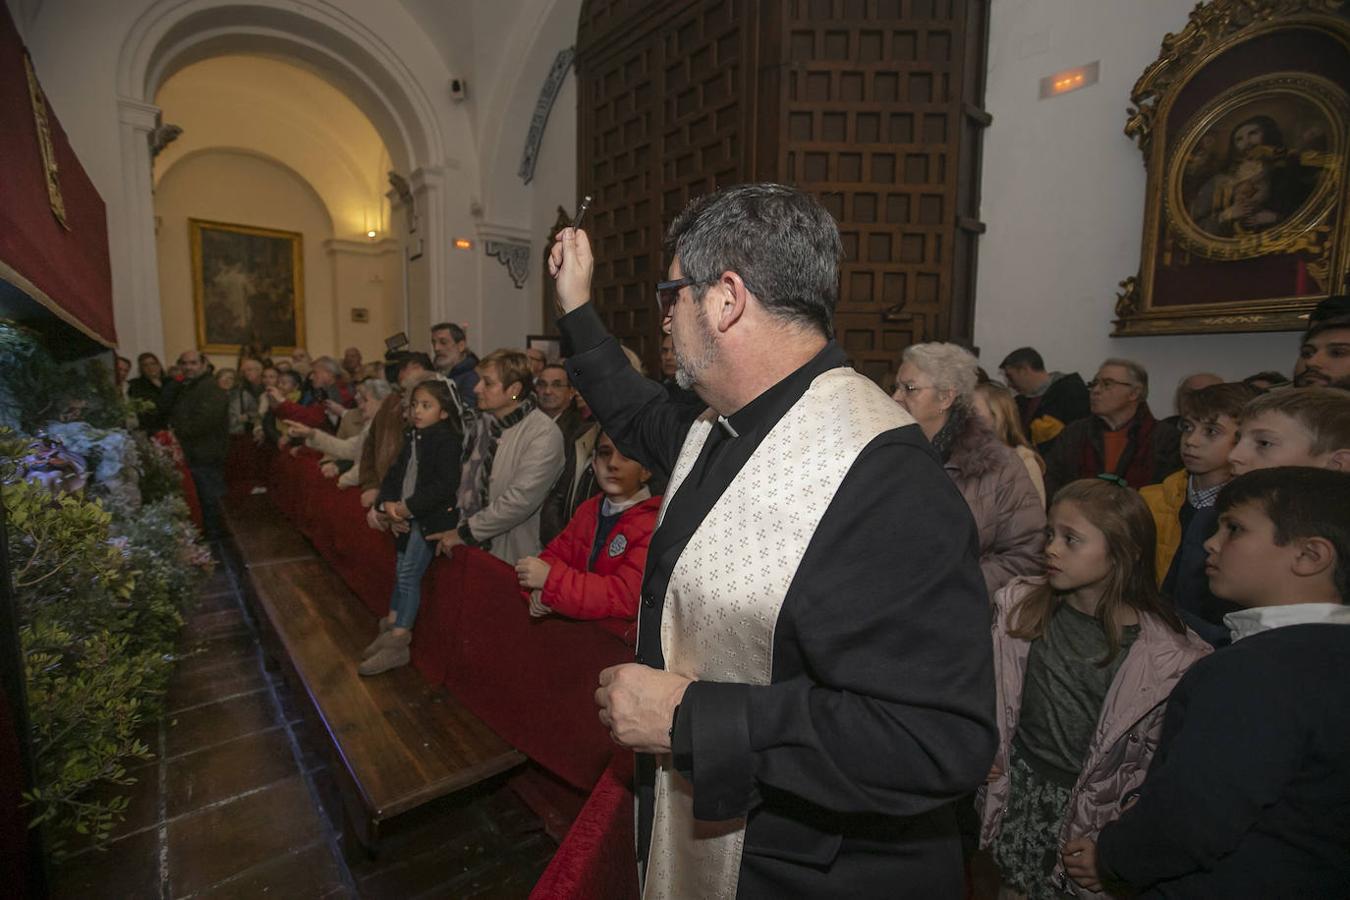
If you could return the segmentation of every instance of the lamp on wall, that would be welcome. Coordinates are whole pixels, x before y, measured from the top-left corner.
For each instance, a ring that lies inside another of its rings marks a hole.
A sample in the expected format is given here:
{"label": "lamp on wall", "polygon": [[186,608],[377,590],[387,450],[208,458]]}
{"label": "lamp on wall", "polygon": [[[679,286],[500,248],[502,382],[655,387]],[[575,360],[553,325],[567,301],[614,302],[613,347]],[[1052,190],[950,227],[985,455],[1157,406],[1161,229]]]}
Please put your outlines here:
{"label": "lamp on wall", "polygon": [[1095,61],[1088,64],[1060,71],[1044,77],[1040,81],[1040,98],[1044,99],[1057,96],[1082,89],[1096,83],[1099,79],[1100,69],[1100,61]]}
{"label": "lamp on wall", "polygon": [[371,240],[375,240],[377,236],[377,231],[374,229],[370,229],[366,232],[366,236]]}

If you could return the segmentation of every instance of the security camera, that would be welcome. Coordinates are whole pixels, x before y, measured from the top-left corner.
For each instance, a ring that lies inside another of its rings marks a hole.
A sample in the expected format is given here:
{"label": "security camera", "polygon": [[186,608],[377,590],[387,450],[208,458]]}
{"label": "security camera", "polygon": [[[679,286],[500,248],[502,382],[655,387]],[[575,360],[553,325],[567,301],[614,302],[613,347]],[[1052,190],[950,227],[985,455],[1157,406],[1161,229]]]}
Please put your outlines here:
{"label": "security camera", "polygon": [[449,82],[449,90],[451,99],[457,102],[463,102],[467,97],[467,85],[464,79],[457,77],[452,77]]}

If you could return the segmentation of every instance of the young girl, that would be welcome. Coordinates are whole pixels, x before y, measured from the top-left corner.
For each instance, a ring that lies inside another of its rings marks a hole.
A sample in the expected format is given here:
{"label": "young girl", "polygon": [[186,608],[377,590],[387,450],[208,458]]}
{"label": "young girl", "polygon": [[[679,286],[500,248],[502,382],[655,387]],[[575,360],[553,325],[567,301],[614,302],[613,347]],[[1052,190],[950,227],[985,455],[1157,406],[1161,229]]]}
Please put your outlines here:
{"label": "young girl", "polygon": [[982,811],[981,846],[989,849],[1003,876],[1002,897],[1051,898],[1067,893],[1093,897],[1066,877],[1063,847],[1073,838],[1092,837],[1117,815],[1143,781],[1157,741],[1167,696],[1185,671],[1211,648],[1186,628],[1158,590],[1154,570],[1155,529],[1151,512],[1136,492],[1106,479],[1086,479],[1069,483],[1054,496],[1047,529],[1046,578],[1017,578],[996,594],[993,630],[1000,744],[988,782],[978,802]]}
{"label": "young girl", "polygon": [[1044,480],[1045,462],[1032,446],[1023,431],[1015,400],[1011,391],[1007,388],[992,382],[985,382],[976,385],[973,408],[976,417],[986,424],[1004,444],[1012,448],[1023,462],[1044,506],[1046,499]]}
{"label": "young girl", "polygon": [[573,619],[610,620],[616,633],[632,643],[636,636],[632,623],[636,615],[647,552],[661,500],[652,496],[646,485],[652,474],[639,463],[622,455],[607,434],[600,434],[591,466],[602,493],[584,502],[562,532],[538,556],[523,557],[515,567],[521,587],[530,593],[530,613],[537,617],[556,612]]}
{"label": "young girl", "polygon": [[374,675],[409,663],[411,633],[420,603],[422,578],[434,555],[435,547],[424,535],[453,529],[459,520],[453,507],[460,476],[461,438],[449,390],[442,381],[432,378],[417,385],[410,396],[409,417],[412,425],[399,456],[383,480],[377,499],[367,515],[371,528],[394,531],[398,545],[396,577],[388,618],[381,620],[379,637],[365,649],[358,671],[363,676]]}

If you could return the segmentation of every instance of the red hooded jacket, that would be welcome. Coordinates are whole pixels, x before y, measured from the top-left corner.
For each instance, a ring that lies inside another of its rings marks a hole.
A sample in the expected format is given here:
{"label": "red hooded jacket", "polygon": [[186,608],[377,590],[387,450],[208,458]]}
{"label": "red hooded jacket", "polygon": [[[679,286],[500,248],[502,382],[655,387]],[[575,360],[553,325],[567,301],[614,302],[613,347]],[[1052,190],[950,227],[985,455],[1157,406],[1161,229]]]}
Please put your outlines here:
{"label": "red hooded jacket", "polygon": [[587,570],[604,494],[591,497],[582,504],[566,527],[539,555],[551,568],[541,595],[542,602],[561,615],[580,620],[601,620],[597,623],[633,645],[636,639],[635,622],[649,543],[656,524],[661,498],[652,496],[623,512],[597,557],[593,571]]}

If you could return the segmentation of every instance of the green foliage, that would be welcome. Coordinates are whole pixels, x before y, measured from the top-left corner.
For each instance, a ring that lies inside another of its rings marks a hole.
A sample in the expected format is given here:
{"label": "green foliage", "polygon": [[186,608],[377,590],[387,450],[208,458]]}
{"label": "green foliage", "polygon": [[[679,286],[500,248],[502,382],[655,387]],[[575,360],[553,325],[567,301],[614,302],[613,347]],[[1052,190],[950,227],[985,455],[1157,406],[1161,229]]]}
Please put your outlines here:
{"label": "green foliage", "polygon": [[181,475],[168,449],[150,439],[140,432],[133,432],[137,453],[139,469],[139,484],[142,502],[150,505],[167,498],[180,497],[182,492]]}
{"label": "green foliage", "polygon": [[0,319],[0,426],[34,434],[48,421],[80,419],[98,428],[123,428],[134,410],[117,390],[108,368],[97,359],[61,365],[53,359],[35,333],[11,321]]}
{"label": "green foliage", "polygon": [[162,456],[146,453],[137,465],[150,474],[151,502],[137,508],[75,494],[55,496],[39,484],[23,480],[22,457],[29,443],[0,429],[0,491],[7,514],[10,561],[26,669],[31,731],[39,785],[26,796],[34,825],[45,824],[58,859],[73,835],[87,835],[99,846],[126,814],[126,799],[106,787],[131,783],[125,768],[130,761],[150,758],[150,749],[134,737],[143,725],[156,720],[173,662],[176,637],[182,622],[180,605],[192,596],[210,557],[199,545],[182,499],[170,485]]}

